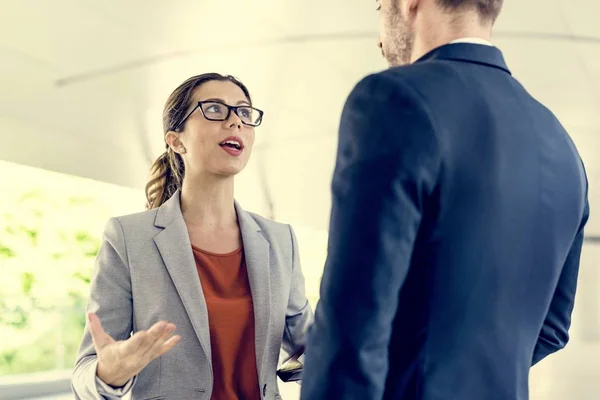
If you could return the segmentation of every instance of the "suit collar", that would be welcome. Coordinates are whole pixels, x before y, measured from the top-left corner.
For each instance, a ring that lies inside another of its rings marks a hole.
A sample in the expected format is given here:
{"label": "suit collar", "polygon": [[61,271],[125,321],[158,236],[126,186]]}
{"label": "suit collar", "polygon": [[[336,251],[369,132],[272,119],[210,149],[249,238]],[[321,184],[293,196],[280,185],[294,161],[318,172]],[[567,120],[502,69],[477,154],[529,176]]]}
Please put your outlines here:
{"label": "suit collar", "polygon": [[177,190],[166,202],[159,207],[156,215],[155,222],[155,226],[162,228],[165,228],[169,225],[175,220],[182,217],[180,202],[180,190]]}
{"label": "suit collar", "polygon": [[154,237],[154,241],[186,311],[193,328],[208,359],[211,363],[212,357],[207,306],[195,265],[195,261],[192,251],[188,230],[182,215],[180,204],[180,193],[178,190],[169,200],[159,207],[155,220],[155,225],[163,229]]}
{"label": "suit collar", "polygon": [[450,42],[450,44],[459,43],[467,43],[478,44],[482,45],[493,46],[493,45],[490,41],[477,37],[461,37],[463,38],[456,39]]}
{"label": "suit collar", "polygon": [[253,216],[249,213],[244,210],[237,201],[234,201],[234,204],[238,220],[242,234],[242,238],[244,235],[244,233],[248,234],[251,232],[261,232],[261,227],[257,223]]}
{"label": "suit collar", "polygon": [[[154,225],[164,229],[174,221],[180,218],[183,218],[181,207],[181,191],[177,190],[166,202],[159,207],[156,215]],[[238,220],[242,229],[246,227],[246,231],[253,231],[257,232],[261,230],[260,226],[256,222],[254,218],[240,206],[238,202],[234,200],[234,204]]]}
{"label": "suit collar", "polygon": [[454,43],[441,46],[429,52],[416,61],[415,64],[425,62],[432,60],[451,60],[481,64],[497,68],[505,71],[510,74],[510,71],[507,66],[502,53],[498,48],[492,46],[470,43]]}
{"label": "suit collar", "polygon": [[[207,307],[202,287],[198,277],[188,232],[181,210],[179,189],[173,196],[158,209],[155,221],[156,226],[164,229],[155,236],[154,240],[179,295],[208,360],[212,360],[210,336]],[[245,260],[254,307],[255,327],[256,358],[260,376],[264,378],[263,366],[265,358],[268,334],[270,325],[271,303],[269,256],[270,250],[270,244],[261,232],[261,228],[251,214],[243,210],[239,204],[234,202],[243,243]]]}
{"label": "suit collar", "polygon": [[238,219],[244,250],[244,254],[252,297],[255,325],[255,347],[259,378],[263,381],[268,371],[263,370],[263,366],[268,360],[265,358],[270,326],[270,319],[272,306],[271,299],[270,264],[270,243],[263,235],[259,226],[256,222],[252,215],[242,210],[238,203],[236,203],[236,208]]}

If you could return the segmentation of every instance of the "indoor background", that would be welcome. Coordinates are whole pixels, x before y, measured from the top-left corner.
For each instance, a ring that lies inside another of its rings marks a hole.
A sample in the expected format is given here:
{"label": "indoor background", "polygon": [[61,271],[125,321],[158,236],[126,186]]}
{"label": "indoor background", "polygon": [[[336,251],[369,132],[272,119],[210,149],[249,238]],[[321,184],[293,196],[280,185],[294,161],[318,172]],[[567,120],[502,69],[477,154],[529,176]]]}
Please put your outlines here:
{"label": "indoor background", "polygon": [[[213,71],[237,76],[250,88],[255,106],[266,111],[249,166],[236,180],[236,197],[245,209],[291,224],[297,232],[309,298],[314,305],[318,299],[319,280],[325,258],[330,201],[329,185],[333,170],[340,113],[347,94],[363,76],[387,68],[377,47],[378,17],[373,0],[169,0],[0,0],[0,272],[0,398],[72,398],[63,393],[80,334],[89,276],[104,224],[110,216],[144,210],[144,188],[151,162],[164,150],[161,115],[165,99],[178,84],[192,75]],[[533,95],[555,112],[574,138],[586,165],[590,186],[591,217],[587,230],[570,345],[532,370],[531,395],[532,400],[592,400],[600,397],[600,218],[595,214],[600,205],[600,3],[592,0],[507,0],[496,28],[493,43],[502,49],[511,71]],[[298,385],[281,385],[284,399],[297,399]]]}

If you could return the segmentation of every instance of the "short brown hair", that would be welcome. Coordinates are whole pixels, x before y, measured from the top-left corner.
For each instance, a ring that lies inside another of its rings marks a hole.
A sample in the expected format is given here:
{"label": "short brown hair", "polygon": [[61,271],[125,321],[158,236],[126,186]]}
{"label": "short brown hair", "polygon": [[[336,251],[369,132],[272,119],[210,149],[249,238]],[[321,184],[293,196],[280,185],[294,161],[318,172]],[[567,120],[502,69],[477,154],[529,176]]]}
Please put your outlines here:
{"label": "short brown hair", "polygon": [[500,13],[503,4],[503,0],[436,0],[440,6],[449,11],[453,11],[469,9],[476,9],[483,20],[495,21]]}

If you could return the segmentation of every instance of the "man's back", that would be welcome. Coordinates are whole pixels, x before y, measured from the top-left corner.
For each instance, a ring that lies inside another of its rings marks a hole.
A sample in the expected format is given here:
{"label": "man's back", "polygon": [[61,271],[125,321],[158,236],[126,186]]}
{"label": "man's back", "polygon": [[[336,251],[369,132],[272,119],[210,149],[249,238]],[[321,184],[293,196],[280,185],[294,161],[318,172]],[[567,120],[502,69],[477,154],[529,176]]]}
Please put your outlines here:
{"label": "man's back", "polygon": [[[532,98],[499,62],[493,64],[496,48],[470,44],[454,44],[438,50],[438,58],[386,73],[397,74],[422,97],[434,120],[441,160],[437,187],[427,204],[405,284],[401,292],[395,326],[390,344],[391,366],[388,382],[389,398],[397,398],[396,392],[422,393],[425,398],[467,398],[468,394],[487,393],[486,399],[524,398],[536,343],[566,260],[582,220],[587,185],[581,162],[569,137],[552,113]],[[414,367],[414,375],[407,387],[398,378]],[[556,333],[558,340],[566,341],[566,333],[559,326]]]}
{"label": "man's back", "polygon": [[[310,343],[305,392],[320,393],[318,376],[338,367],[354,378],[326,383],[326,389],[333,398],[366,398],[446,400],[527,399],[529,366],[566,344],[587,209],[585,172],[574,145],[553,114],[533,99],[509,73],[497,48],[471,44],[453,44],[436,49],[411,66],[386,71],[358,85],[356,98],[348,101],[340,130],[351,132],[341,138],[333,190],[332,226],[344,232],[352,226],[364,226],[364,232],[343,234],[330,240],[328,264],[324,275],[315,336]],[[370,144],[367,134],[357,134],[364,119],[377,120],[382,127],[372,130],[373,142],[386,143],[390,152]],[[347,299],[348,313],[340,316],[338,302]]]}

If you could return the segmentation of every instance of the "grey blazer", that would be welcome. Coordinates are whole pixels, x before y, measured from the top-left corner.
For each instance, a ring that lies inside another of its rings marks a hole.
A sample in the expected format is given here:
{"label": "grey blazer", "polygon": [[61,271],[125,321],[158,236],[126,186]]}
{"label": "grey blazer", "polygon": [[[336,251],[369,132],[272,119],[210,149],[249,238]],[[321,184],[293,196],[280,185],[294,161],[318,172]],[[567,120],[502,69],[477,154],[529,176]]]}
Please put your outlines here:
{"label": "grey blazer", "polygon": [[[88,311],[97,313],[107,333],[117,340],[127,339],[133,332],[147,329],[160,320],[167,320],[175,324],[182,340],[174,349],[153,361],[122,389],[118,390],[109,387],[96,378],[97,358],[90,333],[86,326],[72,378],[72,386],[76,399],[118,399],[131,389],[133,400],[184,399],[210,399],[213,387],[211,348],[207,309],[196,267],[187,230],[180,208],[180,195],[178,191],[174,196],[158,209],[112,219],[107,224],[93,274]],[[244,211],[235,203],[240,226],[255,314],[256,355],[260,393],[263,399],[279,399],[276,372],[281,350],[290,355],[302,352],[305,344],[305,334],[313,319],[313,314],[306,298],[304,280],[300,265],[296,239],[291,226],[277,223]]]}

